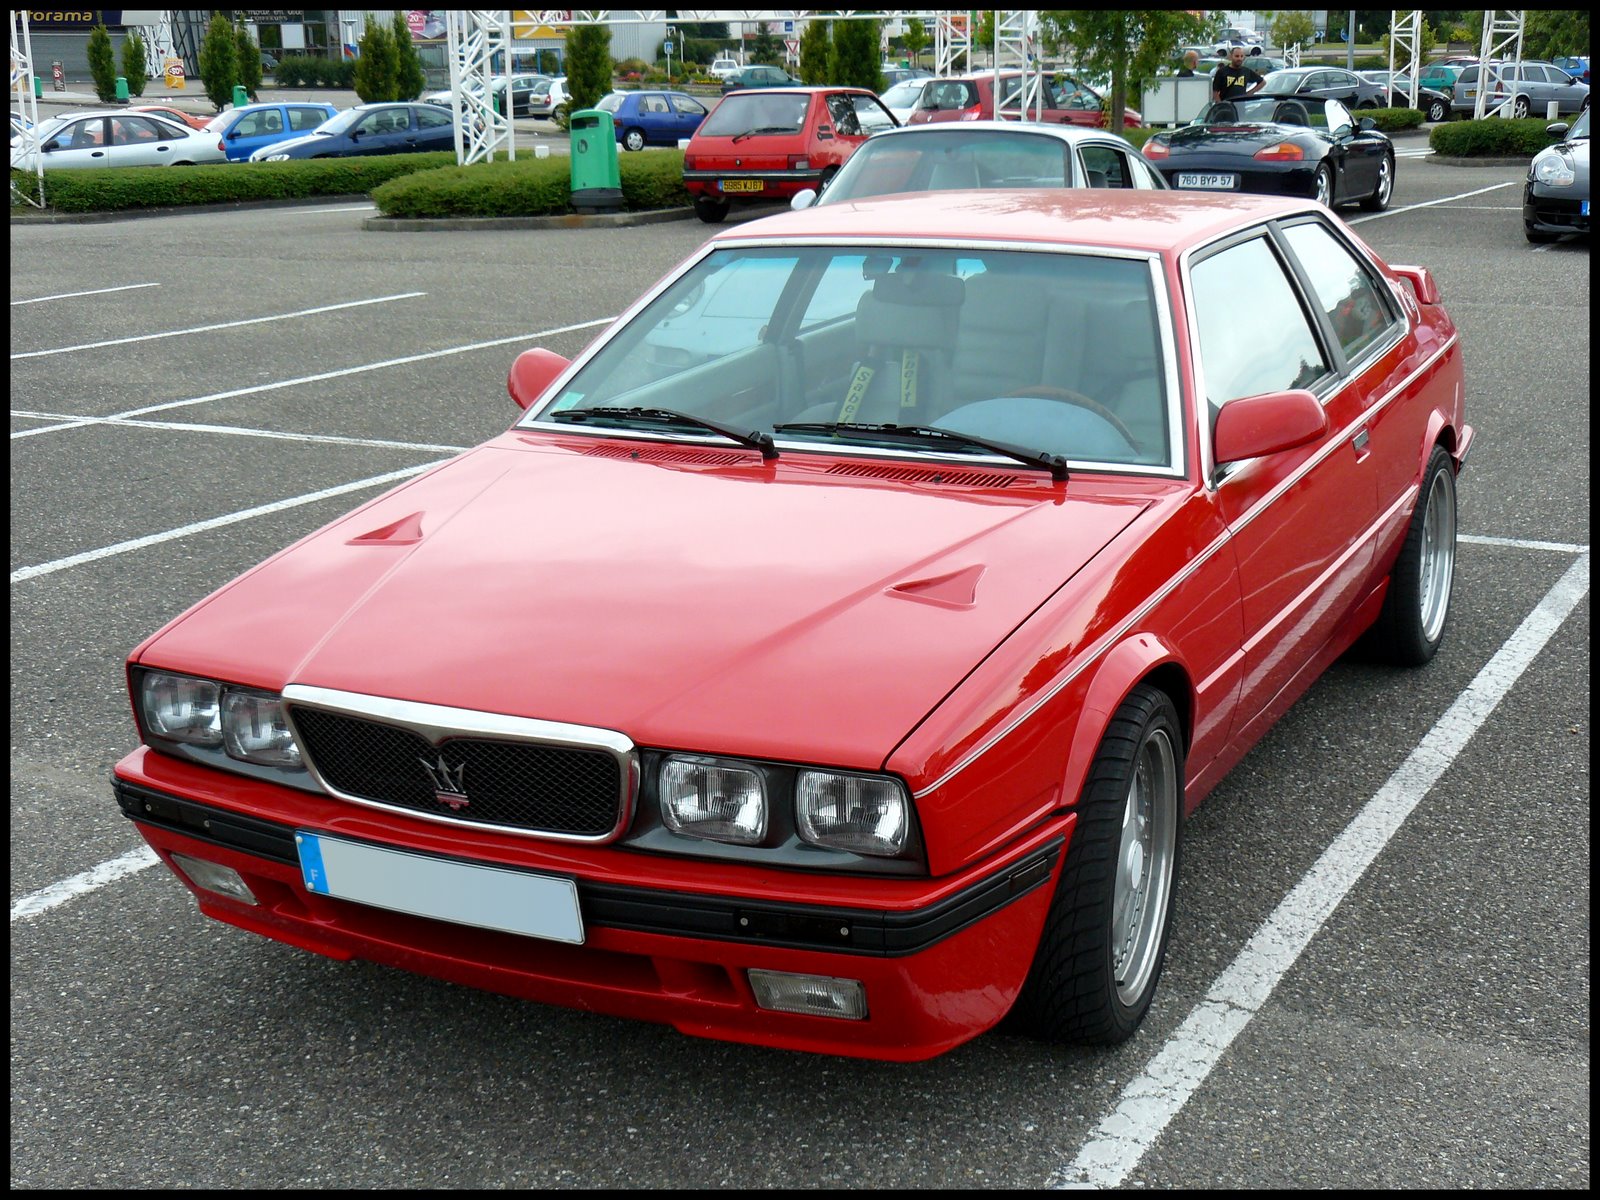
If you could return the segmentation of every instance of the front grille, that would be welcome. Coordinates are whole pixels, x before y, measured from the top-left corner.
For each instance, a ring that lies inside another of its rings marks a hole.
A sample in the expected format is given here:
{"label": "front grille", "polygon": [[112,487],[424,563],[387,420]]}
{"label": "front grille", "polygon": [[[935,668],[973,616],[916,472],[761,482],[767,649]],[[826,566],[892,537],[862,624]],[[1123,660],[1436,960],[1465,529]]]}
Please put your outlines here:
{"label": "front grille", "polygon": [[303,753],[316,773],[335,791],[353,798],[468,824],[489,825],[565,837],[600,838],[613,833],[621,820],[623,797],[622,765],[614,754],[602,750],[465,736],[447,739],[435,745],[409,728],[293,704],[290,711]]}

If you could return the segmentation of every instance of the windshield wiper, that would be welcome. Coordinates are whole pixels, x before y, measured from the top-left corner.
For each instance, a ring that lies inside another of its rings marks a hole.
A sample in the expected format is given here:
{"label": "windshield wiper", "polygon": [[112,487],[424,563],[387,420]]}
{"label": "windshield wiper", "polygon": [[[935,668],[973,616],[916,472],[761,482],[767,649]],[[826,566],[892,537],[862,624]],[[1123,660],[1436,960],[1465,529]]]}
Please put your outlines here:
{"label": "windshield wiper", "polygon": [[776,433],[792,431],[827,433],[848,436],[905,438],[921,440],[954,441],[1010,457],[1025,464],[1049,470],[1052,479],[1064,482],[1069,478],[1066,459],[1061,456],[932,426],[858,423],[852,422],[804,422],[776,424],[773,428]]}
{"label": "windshield wiper", "polygon": [[736,135],[731,139],[732,143],[736,143],[746,138],[757,135],[779,133],[791,133],[796,131],[789,127],[781,127],[770,126],[751,129]]}
{"label": "windshield wiper", "polygon": [[564,410],[547,414],[549,419],[570,422],[581,422],[596,417],[627,420],[639,420],[700,428],[714,432],[740,444],[759,451],[764,460],[776,459],[779,455],[771,435],[758,431],[745,432],[715,420],[664,408],[650,407],[595,407],[597,408]]}

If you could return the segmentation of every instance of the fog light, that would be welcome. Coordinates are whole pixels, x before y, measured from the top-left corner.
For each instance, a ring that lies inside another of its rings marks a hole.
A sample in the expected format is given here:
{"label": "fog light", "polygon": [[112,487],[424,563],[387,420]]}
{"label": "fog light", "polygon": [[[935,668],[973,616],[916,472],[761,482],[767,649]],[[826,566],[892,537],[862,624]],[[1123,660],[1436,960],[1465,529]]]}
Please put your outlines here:
{"label": "fog light", "polygon": [[860,980],[749,969],[747,973],[758,1005],[769,1010],[856,1020],[866,1020],[867,1010],[864,984]]}
{"label": "fog light", "polygon": [[252,906],[258,905],[258,901],[238,872],[228,867],[179,853],[172,853],[172,860],[196,886]]}

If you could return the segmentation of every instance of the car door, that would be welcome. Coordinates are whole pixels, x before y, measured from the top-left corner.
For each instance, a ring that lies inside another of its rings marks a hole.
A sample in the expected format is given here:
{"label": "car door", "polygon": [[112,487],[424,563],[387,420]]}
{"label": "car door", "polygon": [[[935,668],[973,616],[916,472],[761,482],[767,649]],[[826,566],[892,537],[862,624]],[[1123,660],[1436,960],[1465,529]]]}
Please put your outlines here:
{"label": "car door", "polygon": [[383,108],[367,113],[351,131],[351,141],[354,147],[346,153],[355,156],[364,156],[391,153],[399,150],[410,131],[410,120],[403,109]]}
{"label": "car door", "polygon": [[133,114],[120,114],[109,118],[110,130],[108,164],[115,166],[147,166],[168,165],[177,159],[176,149],[180,144],[177,130],[160,122]]}
{"label": "car door", "polygon": [[288,133],[287,116],[282,105],[252,109],[242,114],[228,127],[223,136],[226,155],[230,161],[246,160],[257,149],[284,139]]}
{"label": "car door", "polygon": [[647,141],[654,143],[671,142],[675,140],[676,120],[668,99],[661,94],[647,93],[638,95],[635,120],[643,131]]}
{"label": "car door", "polygon": [[1338,100],[1323,101],[1328,139],[1330,146],[1326,160],[1334,171],[1334,199],[1339,202],[1370,195],[1375,187],[1381,162],[1386,150],[1383,139],[1364,135],[1358,126],[1356,117]]}
{"label": "car door", "polygon": [[692,137],[708,114],[707,108],[697,100],[687,96],[673,96],[669,98],[674,111],[674,140]]}
{"label": "car door", "polygon": [[417,127],[412,137],[403,148],[411,151],[422,152],[447,150],[452,152],[455,147],[454,125],[451,113],[447,110],[433,110],[420,106],[412,112]]}
{"label": "car door", "polygon": [[78,119],[67,124],[43,144],[57,148],[44,151],[44,165],[51,169],[107,166],[111,164],[109,159],[105,117],[96,116]]}
{"label": "car door", "polygon": [[[1325,346],[1318,313],[1276,232],[1264,226],[1194,255],[1188,264],[1186,289],[1208,492],[1219,520],[1229,530],[1239,572],[1243,621],[1242,682],[1236,729],[1272,719],[1275,704],[1316,655],[1368,587],[1377,504],[1376,463],[1369,452],[1362,394],[1343,386],[1335,360]],[[1302,446],[1228,465],[1213,462],[1216,424],[1226,406],[1252,396],[1291,389],[1308,389],[1323,403],[1326,431]]]}

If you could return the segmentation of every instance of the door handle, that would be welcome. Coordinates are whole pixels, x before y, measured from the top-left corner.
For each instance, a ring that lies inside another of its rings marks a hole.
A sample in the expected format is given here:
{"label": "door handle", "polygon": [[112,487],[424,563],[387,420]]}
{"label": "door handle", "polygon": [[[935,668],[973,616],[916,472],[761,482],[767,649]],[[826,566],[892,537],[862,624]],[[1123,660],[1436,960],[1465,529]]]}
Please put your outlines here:
{"label": "door handle", "polygon": [[1358,461],[1362,460],[1370,453],[1369,446],[1369,431],[1363,428],[1354,435],[1351,443]]}

